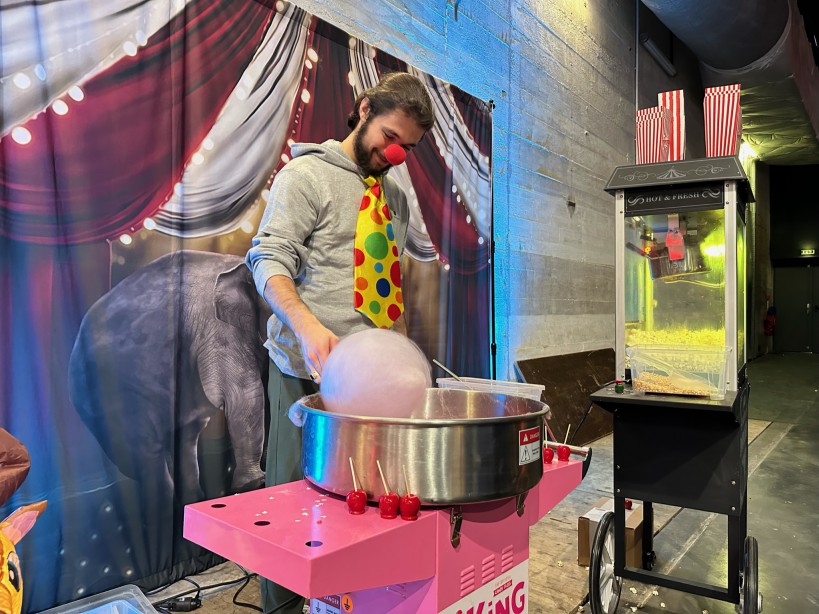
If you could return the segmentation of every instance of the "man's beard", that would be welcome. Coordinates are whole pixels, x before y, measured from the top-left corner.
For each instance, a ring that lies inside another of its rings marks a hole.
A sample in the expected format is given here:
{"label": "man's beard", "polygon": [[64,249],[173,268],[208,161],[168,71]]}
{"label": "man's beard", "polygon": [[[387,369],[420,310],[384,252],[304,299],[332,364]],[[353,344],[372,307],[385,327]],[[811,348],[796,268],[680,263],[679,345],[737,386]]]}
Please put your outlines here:
{"label": "man's beard", "polygon": [[390,168],[390,164],[379,168],[374,168],[371,166],[372,150],[367,150],[364,145],[364,137],[368,129],[368,126],[373,116],[371,112],[360,126],[356,134],[353,142],[353,146],[356,164],[358,165],[366,176],[376,176],[384,173]]}

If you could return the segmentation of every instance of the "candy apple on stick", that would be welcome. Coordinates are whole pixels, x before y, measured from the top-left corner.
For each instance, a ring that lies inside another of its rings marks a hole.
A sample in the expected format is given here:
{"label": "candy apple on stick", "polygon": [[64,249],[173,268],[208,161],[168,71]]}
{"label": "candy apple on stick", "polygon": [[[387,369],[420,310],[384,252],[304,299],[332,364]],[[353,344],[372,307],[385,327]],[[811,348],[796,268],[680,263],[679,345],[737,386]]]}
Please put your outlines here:
{"label": "candy apple on stick", "polygon": [[399,509],[400,501],[399,495],[391,491],[383,473],[379,459],[376,462],[381,477],[385,492],[379,498],[379,508],[382,518],[389,519],[393,519],[397,517]]}
{"label": "candy apple on stick", "polygon": [[409,485],[405,466],[402,466],[405,480],[406,494],[401,497],[399,505],[401,516],[403,520],[417,520],[419,510],[421,503],[419,497],[411,492]]}
{"label": "candy apple on stick", "polygon": [[[548,436],[547,441],[545,447],[543,451],[544,461],[546,463],[551,464],[554,458],[555,454],[553,449],[548,446]],[[548,435],[553,441],[557,441],[549,426],[548,422],[544,421]]]}
{"label": "candy apple on stick", "polygon": [[568,436],[570,431],[571,425],[568,425],[566,436],[563,445],[557,446],[557,457],[559,461],[568,461],[571,453],[571,449],[566,443],[568,440]]}
{"label": "candy apple on stick", "polygon": [[353,462],[351,456],[349,459],[354,489],[347,494],[346,498],[346,502],[350,513],[356,515],[362,514],[366,511],[367,495],[365,491],[359,488],[354,468]]}

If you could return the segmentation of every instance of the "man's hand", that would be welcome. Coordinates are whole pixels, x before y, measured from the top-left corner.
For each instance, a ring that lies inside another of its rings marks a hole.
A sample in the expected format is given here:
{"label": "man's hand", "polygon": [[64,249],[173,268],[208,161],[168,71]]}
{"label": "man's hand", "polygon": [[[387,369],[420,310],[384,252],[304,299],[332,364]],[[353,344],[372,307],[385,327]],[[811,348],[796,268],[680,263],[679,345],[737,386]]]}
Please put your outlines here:
{"label": "man's hand", "polygon": [[321,380],[321,373],[327,357],[339,340],[335,334],[324,326],[320,322],[304,303],[298,294],[292,279],[281,275],[277,275],[268,279],[265,289],[264,297],[277,317],[285,323],[294,333],[300,344],[302,354],[306,368],[312,379],[318,384]]}
{"label": "man's hand", "polygon": [[312,378],[316,383],[320,383],[323,367],[329,354],[335,347],[339,341],[338,337],[328,329],[315,320],[315,322],[307,324],[300,330],[296,332],[301,348],[306,367]]}

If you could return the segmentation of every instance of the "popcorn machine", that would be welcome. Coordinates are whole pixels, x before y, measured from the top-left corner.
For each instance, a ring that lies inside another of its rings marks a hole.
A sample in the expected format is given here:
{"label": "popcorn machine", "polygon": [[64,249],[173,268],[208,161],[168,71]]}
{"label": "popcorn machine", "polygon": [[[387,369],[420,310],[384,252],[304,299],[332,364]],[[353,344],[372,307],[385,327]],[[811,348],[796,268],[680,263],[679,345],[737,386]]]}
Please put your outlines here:
{"label": "popcorn machine", "polygon": [[[711,395],[737,390],[746,376],[745,326],[746,322],[745,261],[746,204],[754,200],[747,178],[736,157],[725,157],[617,167],[605,189],[616,196],[616,378],[623,380],[630,365],[629,349],[635,346],[656,346],[654,354],[659,361],[676,363],[685,374],[695,370],[709,382]],[[686,367],[685,360],[694,360],[695,352],[689,352],[682,357],[667,353],[669,346],[724,349],[727,368],[720,382],[721,358],[714,353],[714,363],[703,370]],[[646,384],[663,386],[662,380]]]}
{"label": "popcorn machine", "polygon": [[[745,376],[745,226],[746,204],[754,199],[746,177],[737,158],[724,157],[617,167],[605,189],[616,196],[616,383],[591,394],[591,400],[613,415],[613,475],[614,509],[600,519],[590,554],[590,607],[592,614],[615,614],[624,578],[738,604],[739,614],[757,614],[762,611],[762,597],[758,589],[758,544],[748,533],[748,422],[749,386]],[[653,506],[655,502],[727,516],[726,584],[682,579],[668,567],[654,571],[656,557],[653,547]],[[625,565],[625,500],[643,501],[642,560],[637,568]]]}

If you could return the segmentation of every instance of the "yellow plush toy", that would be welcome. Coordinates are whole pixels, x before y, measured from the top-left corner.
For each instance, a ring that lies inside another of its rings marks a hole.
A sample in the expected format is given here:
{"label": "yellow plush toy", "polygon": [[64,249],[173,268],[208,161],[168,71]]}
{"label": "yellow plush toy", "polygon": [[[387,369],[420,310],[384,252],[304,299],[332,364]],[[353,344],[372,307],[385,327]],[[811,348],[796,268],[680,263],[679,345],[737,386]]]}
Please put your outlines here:
{"label": "yellow plush toy", "polygon": [[[0,614],[20,614],[23,600],[23,583],[19,559],[14,547],[31,528],[39,516],[46,509],[46,501],[41,501],[18,509],[0,523]],[[0,505],[4,504],[25,479],[30,467],[29,455],[23,444],[0,427]]]}
{"label": "yellow plush toy", "polygon": [[46,509],[46,501],[21,507],[0,523],[0,614],[20,614],[22,607],[23,583],[19,559],[14,547],[31,528],[39,516]]}

